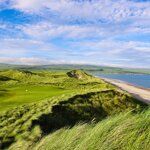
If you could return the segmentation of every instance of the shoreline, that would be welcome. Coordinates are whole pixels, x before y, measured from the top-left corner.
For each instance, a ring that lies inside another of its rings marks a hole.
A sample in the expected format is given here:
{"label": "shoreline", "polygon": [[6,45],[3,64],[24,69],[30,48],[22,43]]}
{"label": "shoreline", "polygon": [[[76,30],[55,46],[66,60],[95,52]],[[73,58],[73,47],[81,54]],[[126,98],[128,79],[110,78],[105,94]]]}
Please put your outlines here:
{"label": "shoreline", "polygon": [[129,82],[121,80],[108,78],[100,78],[104,80],[106,79],[107,80],[117,81],[116,82],[127,84],[127,85],[135,87],[139,89],[145,90],[150,92],[150,88],[146,88],[138,85],[133,84]]}
{"label": "shoreline", "polygon": [[127,92],[133,96],[135,98],[140,101],[144,102],[148,104],[150,104],[150,89],[145,88],[133,85],[130,83],[123,81],[114,79],[106,78],[98,77],[101,79],[106,82],[115,86],[122,90]]}
{"label": "shoreline", "polygon": [[[100,74],[120,74],[133,75],[150,75],[150,73],[127,73],[121,72],[123,73],[115,72],[111,72],[113,73],[109,72],[103,72],[105,73],[101,72]],[[94,71],[93,70],[93,72],[94,72]],[[95,70],[95,72],[96,72],[96,71]]]}
{"label": "shoreline", "polygon": [[[126,76],[125,76],[125,78],[124,77],[122,78],[122,76],[119,76],[117,77],[117,76],[113,76],[113,75],[122,75],[122,74],[121,74],[120,73],[118,74],[118,73],[117,74],[116,73],[114,74],[114,73],[109,73],[109,74],[98,74],[98,75],[94,75],[95,77],[97,77],[97,78],[104,78],[105,79],[106,78],[106,79],[116,80],[116,81],[125,82],[126,84],[132,85],[132,86],[135,86],[135,87],[141,88],[141,89],[145,89],[146,90],[147,89],[147,90],[150,90],[150,82],[148,81],[148,82],[145,82],[146,80],[149,80],[150,77],[150,74],[132,74],[132,76],[129,76],[129,77],[127,76],[127,79]],[[139,76],[146,75],[146,78],[141,80],[139,83],[138,80],[140,80],[141,77]],[[128,78],[131,78],[132,79],[132,76],[133,76],[134,79],[134,75],[135,75],[136,77],[135,77],[135,80],[128,80]],[[131,74],[123,74],[123,75],[131,75]],[[137,77],[136,75],[138,75]],[[144,82],[146,83],[144,84]],[[124,79],[126,79],[124,80]],[[145,80],[145,79],[147,79]],[[108,75],[108,76],[107,75]],[[109,76],[110,75],[110,76]],[[112,76],[111,75],[112,75]],[[123,79],[124,78],[124,79]],[[138,79],[139,78],[139,79]],[[137,80],[137,81],[136,81]],[[137,82],[137,83],[136,82]]]}

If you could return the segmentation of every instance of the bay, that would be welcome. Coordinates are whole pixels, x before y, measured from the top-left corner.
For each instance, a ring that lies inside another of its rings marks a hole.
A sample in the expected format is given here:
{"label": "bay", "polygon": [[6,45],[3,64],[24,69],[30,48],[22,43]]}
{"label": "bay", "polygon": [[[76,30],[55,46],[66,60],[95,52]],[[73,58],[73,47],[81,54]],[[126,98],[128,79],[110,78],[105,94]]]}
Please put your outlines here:
{"label": "bay", "polygon": [[142,87],[146,88],[150,88],[150,75],[146,74],[94,74],[98,77],[107,78],[111,79],[115,79],[127,82],[133,85]]}

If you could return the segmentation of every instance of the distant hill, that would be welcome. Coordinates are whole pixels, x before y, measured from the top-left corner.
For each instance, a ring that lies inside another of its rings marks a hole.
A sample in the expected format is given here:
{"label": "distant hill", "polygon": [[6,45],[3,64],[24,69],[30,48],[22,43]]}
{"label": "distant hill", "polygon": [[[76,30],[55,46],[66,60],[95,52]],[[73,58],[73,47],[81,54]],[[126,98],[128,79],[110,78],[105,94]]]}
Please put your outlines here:
{"label": "distant hill", "polygon": [[29,65],[20,65],[4,64],[0,64],[0,70],[13,69],[18,69],[34,71],[38,70],[39,72],[39,70],[54,71],[75,70],[79,69],[80,70],[86,70],[84,71],[89,72],[106,73],[137,73],[146,74],[150,74],[150,69],[146,69],[132,68],[126,68],[112,67],[106,66],[90,65],[85,65],[77,64],[79,65],[75,64],[76,65],[72,64],[59,64],[43,65],[39,65],[35,66]]}

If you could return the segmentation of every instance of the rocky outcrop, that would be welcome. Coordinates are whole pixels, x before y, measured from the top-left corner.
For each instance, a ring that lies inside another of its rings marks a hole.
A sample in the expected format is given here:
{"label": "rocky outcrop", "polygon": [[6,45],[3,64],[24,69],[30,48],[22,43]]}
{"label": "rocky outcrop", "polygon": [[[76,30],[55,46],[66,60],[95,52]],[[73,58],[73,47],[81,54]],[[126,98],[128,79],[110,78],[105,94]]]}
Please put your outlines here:
{"label": "rocky outcrop", "polygon": [[92,76],[81,70],[73,70],[69,72],[67,72],[67,74],[68,76],[73,78],[80,79],[87,79],[92,77]]}

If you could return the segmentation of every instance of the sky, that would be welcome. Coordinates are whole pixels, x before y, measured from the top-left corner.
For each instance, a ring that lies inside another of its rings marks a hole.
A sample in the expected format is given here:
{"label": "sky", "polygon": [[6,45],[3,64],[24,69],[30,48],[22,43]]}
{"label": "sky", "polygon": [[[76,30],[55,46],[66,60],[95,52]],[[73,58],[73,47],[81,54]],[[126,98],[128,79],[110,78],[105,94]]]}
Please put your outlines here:
{"label": "sky", "polygon": [[0,63],[24,64],[31,65],[56,64],[90,64],[110,66],[125,67],[150,68],[150,0],[0,0]]}

